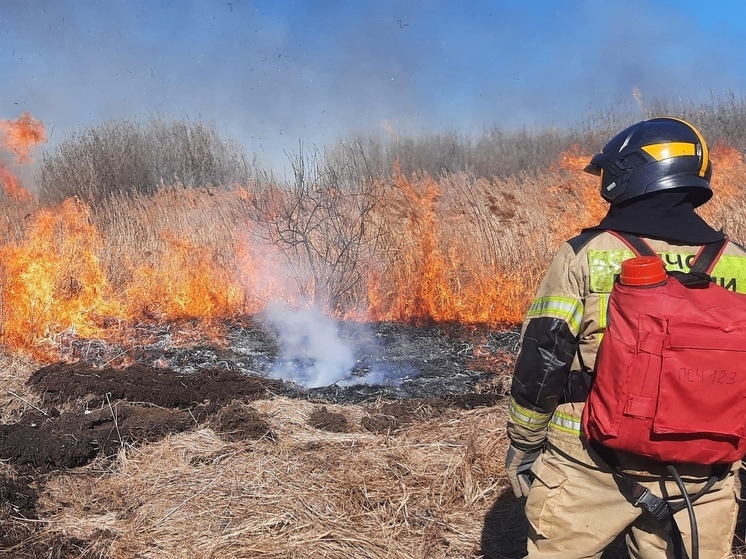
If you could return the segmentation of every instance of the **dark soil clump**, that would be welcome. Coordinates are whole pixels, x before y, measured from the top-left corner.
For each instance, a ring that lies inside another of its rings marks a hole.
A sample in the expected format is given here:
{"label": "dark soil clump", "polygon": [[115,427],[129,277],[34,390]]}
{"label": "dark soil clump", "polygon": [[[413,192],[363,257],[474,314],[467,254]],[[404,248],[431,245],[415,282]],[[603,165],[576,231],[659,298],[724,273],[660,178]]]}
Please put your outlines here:
{"label": "dark soil clump", "polygon": [[5,476],[0,476],[0,559],[22,558],[35,556],[23,552],[23,544],[33,533],[35,525],[34,521],[38,519],[36,504],[38,496],[31,479],[27,477],[10,478]]}
{"label": "dark soil clump", "polygon": [[344,414],[340,413],[329,412],[326,407],[321,407],[313,412],[309,418],[308,423],[310,425],[317,429],[332,432],[345,433],[350,431],[350,426],[347,419]]}
{"label": "dark soil clump", "polygon": [[268,438],[274,440],[274,436],[266,420],[257,412],[239,401],[234,401],[223,407],[210,419],[209,424],[212,429],[220,434],[223,439],[232,442],[243,440],[257,440],[263,438]]}
{"label": "dark soil clump", "polygon": [[383,414],[377,414],[372,416],[366,417],[361,420],[361,426],[368,431],[377,434],[389,434],[396,430],[399,424],[396,418],[392,416]]}
{"label": "dark soil clump", "polygon": [[169,433],[181,432],[195,425],[195,419],[189,412],[153,407],[134,406],[123,402],[116,402],[99,409],[45,416],[39,413],[27,414],[18,423],[0,425],[0,456],[9,460],[20,471],[45,473],[54,470],[74,468],[88,464],[101,452],[107,455],[115,454],[122,444],[139,442],[161,438]]}
{"label": "dark soil clump", "polygon": [[29,528],[16,541],[8,542],[8,547],[3,546],[0,550],[0,559],[108,559],[99,553],[94,555],[86,552],[90,547],[87,542],[76,538],[70,538],[59,535],[40,541],[33,537],[33,533]]}
{"label": "dark soil clump", "polygon": [[[27,519],[37,519],[36,506],[36,502],[38,497],[35,489],[33,488],[31,479],[26,477],[20,477],[15,479],[4,476],[0,476],[0,511],[3,516],[10,515]],[[0,533],[0,543],[4,541]]]}
{"label": "dark soil clump", "polygon": [[481,394],[469,393],[461,395],[455,395],[442,398],[435,398],[404,400],[398,400],[385,403],[379,408],[369,408],[371,415],[361,420],[361,426],[368,431],[379,434],[391,433],[407,426],[418,420],[441,416],[451,408],[466,409],[473,409],[477,407],[492,406],[502,399],[502,395],[494,394]]}
{"label": "dark soil clump", "polygon": [[466,410],[481,407],[488,407],[494,405],[503,399],[503,394],[487,393],[465,393],[467,394],[452,395],[446,396],[444,399],[449,405],[457,408]]}

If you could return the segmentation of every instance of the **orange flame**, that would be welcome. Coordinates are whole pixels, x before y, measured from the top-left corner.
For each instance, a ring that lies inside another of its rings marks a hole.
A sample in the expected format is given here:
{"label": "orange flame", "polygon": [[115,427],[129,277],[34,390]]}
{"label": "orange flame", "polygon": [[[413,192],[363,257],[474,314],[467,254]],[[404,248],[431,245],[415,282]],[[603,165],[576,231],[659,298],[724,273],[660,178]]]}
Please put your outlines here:
{"label": "orange flame", "polygon": [[744,169],[744,159],[741,153],[737,149],[719,144],[711,149],[710,154],[713,168],[712,187],[715,194],[718,198],[725,200],[734,198],[742,194],[742,190],[739,186],[742,180]]}
{"label": "orange flame", "polygon": [[0,182],[2,182],[5,193],[7,197],[13,200],[22,202],[31,200],[32,197],[29,191],[24,188],[16,176],[6,167],[0,165]]}
{"label": "orange flame", "polygon": [[412,240],[407,243],[395,268],[371,274],[368,292],[369,304],[367,318],[374,320],[409,320],[433,322],[459,322],[473,324],[520,322],[524,310],[526,278],[520,273],[508,274],[492,269],[475,269],[460,243],[464,239],[446,238],[441,226],[443,217],[437,206],[441,192],[438,182],[426,174],[405,177],[397,164],[394,169],[393,178],[394,188],[406,199],[403,238]]}
{"label": "orange flame", "polygon": [[199,318],[217,318],[230,316],[239,310],[243,301],[243,288],[225,268],[219,266],[209,248],[167,233],[163,235],[169,250],[134,268],[130,285],[125,289],[130,316],[148,319],[155,319],[160,322]]}
{"label": "orange flame", "polygon": [[[28,112],[24,112],[17,120],[0,120],[0,150],[11,151],[15,156],[15,164],[23,164],[31,161],[30,152],[36,145],[47,141],[46,131],[43,123],[33,118]],[[18,179],[7,167],[0,164],[0,180],[7,196],[13,200],[24,201],[31,199],[31,194],[23,187]]]}
{"label": "orange flame", "polygon": [[122,316],[120,305],[112,300],[110,286],[95,256],[96,245],[99,241],[95,229],[90,225],[88,208],[68,199],[60,207],[53,210],[41,210],[30,227],[23,242],[0,247],[0,315],[2,319],[2,339],[5,344],[15,347],[34,347],[38,339],[72,329],[84,336],[100,335],[101,331],[97,324],[101,317]]}
{"label": "orange flame", "polygon": [[562,213],[556,221],[556,235],[560,238],[569,238],[585,227],[594,225],[600,221],[607,212],[608,205],[600,195],[600,183],[598,177],[584,172],[585,167],[591,159],[590,155],[582,153],[578,146],[574,145],[571,149],[560,156],[557,164],[550,168],[555,180],[549,191],[560,199],[557,204],[563,208]]}
{"label": "orange flame", "polygon": [[46,130],[42,122],[33,118],[28,112],[24,112],[17,120],[4,120],[0,119],[0,132],[3,136],[2,147],[11,151],[15,154],[17,163],[25,163],[30,161],[30,150],[38,144],[47,142]]}
{"label": "orange flame", "polygon": [[[240,212],[236,221],[226,225],[224,208],[266,203],[269,213],[283,190],[269,191],[269,201],[257,201],[258,193],[239,189],[201,194],[196,191],[162,191],[133,205],[143,227],[160,228],[160,233],[147,235],[145,244],[139,231],[115,246],[125,254],[112,258],[106,244],[110,231],[100,231],[92,223],[107,223],[83,204],[69,199],[56,208],[37,210],[30,216],[21,240],[0,245],[0,342],[9,347],[30,349],[39,357],[59,346],[67,334],[110,339],[127,335],[126,327],[142,322],[195,323],[203,334],[210,335],[219,319],[262,310],[267,302],[280,299],[299,305],[314,288],[287,276],[276,246],[261,246],[262,235],[248,227]],[[384,250],[370,254],[362,264],[367,284],[354,299],[355,308],[338,309],[340,318],[499,325],[520,323],[556,245],[602,219],[607,207],[598,193],[598,178],[581,171],[590,158],[575,148],[562,155],[555,166],[536,177],[520,177],[514,182],[472,181],[460,190],[450,183],[419,172],[407,177],[396,164],[391,181],[381,185],[385,199],[372,225],[384,232]],[[718,145],[713,150],[715,199],[702,208],[718,220],[722,208],[741,198],[740,185],[746,166],[739,151]],[[221,238],[222,246],[203,237],[213,229],[191,229],[212,208],[219,214],[206,220],[207,225],[217,219],[232,232]],[[195,219],[169,221],[169,216],[182,215],[186,209]],[[508,266],[501,259],[505,250],[517,252]],[[471,214],[483,203],[482,222]],[[125,222],[120,232],[133,225],[129,217]],[[108,269],[98,258],[105,256],[110,261]],[[479,236],[492,226],[492,236]],[[499,236],[512,235],[504,242]]]}
{"label": "orange flame", "polygon": [[741,153],[732,147],[717,144],[710,151],[710,155],[713,169],[711,183],[713,194],[712,201],[702,206],[697,210],[706,220],[716,223],[724,220],[719,217],[721,213],[727,222],[732,220],[732,211],[727,210],[742,198],[744,193],[742,185],[744,176],[746,176],[746,163]]}

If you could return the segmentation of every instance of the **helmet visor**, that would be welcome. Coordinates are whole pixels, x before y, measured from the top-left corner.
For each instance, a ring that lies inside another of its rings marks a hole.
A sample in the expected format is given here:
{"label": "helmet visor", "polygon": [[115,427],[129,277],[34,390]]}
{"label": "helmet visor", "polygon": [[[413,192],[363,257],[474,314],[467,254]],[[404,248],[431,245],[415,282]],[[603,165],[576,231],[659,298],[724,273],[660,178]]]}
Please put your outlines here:
{"label": "helmet visor", "polygon": [[598,176],[600,176],[604,167],[604,163],[608,163],[608,158],[602,151],[593,156],[589,163],[584,169],[585,172]]}

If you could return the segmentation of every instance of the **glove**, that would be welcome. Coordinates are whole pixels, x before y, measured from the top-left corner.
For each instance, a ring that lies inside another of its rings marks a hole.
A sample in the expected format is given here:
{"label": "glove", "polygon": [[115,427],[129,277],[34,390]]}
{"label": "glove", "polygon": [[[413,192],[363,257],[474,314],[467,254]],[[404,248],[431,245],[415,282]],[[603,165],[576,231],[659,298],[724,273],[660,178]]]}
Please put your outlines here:
{"label": "glove", "polygon": [[508,449],[506,457],[506,469],[508,478],[516,497],[527,497],[533,480],[533,476],[530,470],[533,464],[543,451],[542,447],[529,451],[523,451],[511,444]]}

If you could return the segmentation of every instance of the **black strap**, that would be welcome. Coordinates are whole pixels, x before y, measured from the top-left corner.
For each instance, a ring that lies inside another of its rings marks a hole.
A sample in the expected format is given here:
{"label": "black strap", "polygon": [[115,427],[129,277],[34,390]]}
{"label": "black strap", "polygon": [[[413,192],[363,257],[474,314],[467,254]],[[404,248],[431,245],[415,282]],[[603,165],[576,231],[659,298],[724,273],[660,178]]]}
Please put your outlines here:
{"label": "black strap", "polygon": [[634,252],[636,256],[657,256],[657,254],[644,239],[626,232],[612,231],[608,232],[621,240]]}
{"label": "black strap", "polygon": [[585,229],[579,234],[575,237],[567,241],[573,249],[576,254],[591,240],[604,231],[602,230],[591,230]]}
{"label": "black strap", "polygon": [[[622,494],[631,503],[653,518],[664,530],[668,539],[672,545],[674,559],[689,559],[680,530],[673,516],[679,509],[674,510],[668,502],[653,493],[637,481],[625,475],[622,470],[617,458],[612,449],[594,441],[590,441],[591,446],[606,464],[612,468],[615,480]],[[691,501],[700,496],[704,492],[699,492]]]}
{"label": "black strap", "polygon": [[728,242],[728,238],[723,238],[722,240],[704,245],[695,258],[690,269],[690,273],[704,274],[709,275]]}
{"label": "black strap", "polygon": [[[662,498],[654,494],[647,488],[632,479],[617,473],[615,476],[622,492],[636,507],[640,508],[657,522],[664,530],[668,539],[671,543],[674,559],[689,559],[689,555],[684,544],[682,534],[675,520],[673,508]],[[626,483],[627,487],[623,488]]]}

